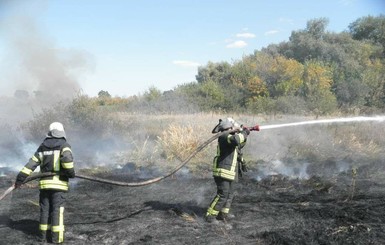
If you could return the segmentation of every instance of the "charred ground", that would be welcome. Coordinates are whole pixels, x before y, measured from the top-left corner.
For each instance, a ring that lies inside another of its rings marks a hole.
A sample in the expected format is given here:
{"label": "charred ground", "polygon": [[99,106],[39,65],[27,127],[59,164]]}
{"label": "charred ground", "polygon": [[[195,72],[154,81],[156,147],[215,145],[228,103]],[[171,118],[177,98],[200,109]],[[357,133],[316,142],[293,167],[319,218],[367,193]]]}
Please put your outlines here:
{"label": "charred ground", "polygon": [[[378,173],[384,173],[384,162],[379,161],[361,165],[355,176],[350,170],[333,176],[314,173],[307,179],[292,178],[282,175],[270,175],[258,180],[253,177],[258,169],[253,169],[236,184],[236,194],[232,211],[236,216],[234,220],[216,225],[206,223],[203,218],[208,204],[215,193],[215,186],[211,177],[194,177],[178,176],[147,186],[133,188],[114,186],[76,179],[72,183],[72,189],[67,196],[65,221],[66,225],[66,244],[385,244],[385,183]],[[0,233],[2,244],[36,244],[35,234],[38,228],[38,191],[33,182],[1,201]],[[128,181],[138,180],[127,174],[112,173],[98,176]],[[1,192],[9,186],[14,178],[1,176]]]}

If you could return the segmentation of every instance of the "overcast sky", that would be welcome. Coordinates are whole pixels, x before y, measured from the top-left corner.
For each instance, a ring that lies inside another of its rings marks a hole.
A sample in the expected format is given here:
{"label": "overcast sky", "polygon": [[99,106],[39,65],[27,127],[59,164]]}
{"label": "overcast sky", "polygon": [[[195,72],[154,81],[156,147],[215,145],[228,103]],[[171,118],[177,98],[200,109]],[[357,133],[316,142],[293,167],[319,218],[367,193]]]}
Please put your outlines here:
{"label": "overcast sky", "polygon": [[20,89],[30,91],[41,90],[45,88],[55,89],[56,85],[50,86],[50,81],[65,83],[87,95],[94,96],[101,90],[107,91],[113,96],[125,97],[142,93],[152,86],[164,91],[172,89],[178,85],[194,81],[198,66],[205,65],[210,61],[217,62],[224,61],[231,62],[241,59],[243,55],[248,55],[270,44],[287,41],[292,31],[304,29],[307,21],[316,18],[329,18],[328,31],[339,32],[347,30],[349,24],[361,17],[385,14],[385,4],[383,0],[307,0],[271,0],[267,1],[251,0],[103,0],[0,0],[0,79],[0,96],[12,96],[15,90]]}

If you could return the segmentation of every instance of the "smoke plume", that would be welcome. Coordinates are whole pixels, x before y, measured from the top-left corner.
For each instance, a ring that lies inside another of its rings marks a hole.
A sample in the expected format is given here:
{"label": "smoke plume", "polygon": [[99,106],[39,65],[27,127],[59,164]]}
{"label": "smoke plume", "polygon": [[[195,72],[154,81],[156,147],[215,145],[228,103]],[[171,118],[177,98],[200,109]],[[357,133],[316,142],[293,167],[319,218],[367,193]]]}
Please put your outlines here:
{"label": "smoke plume", "polygon": [[89,60],[89,56],[84,52],[72,50],[67,50],[56,47],[54,42],[39,24],[36,11],[27,11],[23,8],[28,8],[27,3],[9,9],[8,13],[5,18],[1,20],[1,25],[4,49],[3,63],[2,78],[2,95],[17,95],[15,91],[24,91],[23,97],[34,97],[41,100],[46,99],[51,102],[71,98],[82,90],[78,80],[82,72],[86,70]]}
{"label": "smoke plume", "polygon": [[0,162],[1,166],[23,165],[27,160],[23,153],[28,150],[28,155],[33,154],[34,150],[29,149],[28,144],[24,144],[24,136],[19,126],[27,122],[46,108],[52,108],[57,104],[69,101],[81,92],[80,78],[90,67],[90,55],[83,51],[58,48],[54,40],[39,22],[39,18],[49,2],[43,1],[2,1],[0,4],[1,8],[0,17],[0,71],[1,75],[0,80],[0,116],[2,128],[0,131],[0,135],[7,135],[11,137],[1,137],[0,142],[2,156],[6,163]]}

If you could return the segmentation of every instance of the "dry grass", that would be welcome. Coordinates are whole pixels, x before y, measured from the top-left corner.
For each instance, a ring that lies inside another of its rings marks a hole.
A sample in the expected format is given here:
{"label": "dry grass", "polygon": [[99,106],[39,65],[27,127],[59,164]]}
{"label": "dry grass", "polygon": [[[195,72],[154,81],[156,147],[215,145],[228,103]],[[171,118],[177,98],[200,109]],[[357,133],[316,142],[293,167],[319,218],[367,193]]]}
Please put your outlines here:
{"label": "dry grass", "polygon": [[[312,117],[281,115],[262,115],[206,113],[184,114],[141,114],[110,110],[96,111],[87,102],[85,106],[74,106],[75,117],[83,123],[72,124],[76,121],[68,120],[66,125],[68,137],[75,149],[78,162],[91,163],[95,166],[120,165],[133,162],[139,166],[159,166],[166,171],[185,159],[202,143],[212,136],[211,131],[220,118],[232,117],[239,123],[247,126],[260,125],[266,125],[316,120]],[[377,159],[385,154],[385,128],[382,123],[356,122],[355,123],[337,124],[328,125],[320,124],[297,127],[290,127],[252,132],[244,149],[244,156],[247,161],[257,162],[261,160],[267,162],[285,159],[317,161],[322,161],[329,158],[342,159],[347,158],[372,157]],[[205,170],[211,168],[212,160],[216,153],[216,143],[214,142],[192,159],[186,166],[191,170],[199,169],[203,166]],[[42,118],[51,118],[52,111],[47,110],[30,122],[29,127],[31,132],[37,134],[36,138],[41,139],[41,134],[46,131]]]}
{"label": "dry grass", "polygon": [[[170,124],[168,129],[163,131],[159,137],[158,135],[158,142],[162,147],[166,160],[172,160],[176,159],[182,161],[188,157],[206,138],[203,138],[201,132],[205,129],[199,129],[199,126],[194,129],[192,126],[186,126],[174,124]],[[204,158],[207,152],[208,151],[204,151],[197,154],[196,158]]]}

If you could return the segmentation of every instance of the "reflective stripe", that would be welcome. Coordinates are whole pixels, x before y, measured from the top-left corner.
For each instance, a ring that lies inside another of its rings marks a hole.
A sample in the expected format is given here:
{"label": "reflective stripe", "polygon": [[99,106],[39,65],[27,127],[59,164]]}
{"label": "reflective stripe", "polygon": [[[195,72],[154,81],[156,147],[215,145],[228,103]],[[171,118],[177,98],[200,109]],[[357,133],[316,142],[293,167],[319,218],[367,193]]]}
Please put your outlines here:
{"label": "reflective stripe", "polygon": [[27,175],[30,175],[33,171],[30,169],[26,167],[22,167],[24,168],[20,171],[23,173]]}
{"label": "reflective stripe", "polygon": [[66,147],[62,149],[62,152],[66,151],[70,151],[72,154],[72,150],[68,147]]}
{"label": "reflective stripe", "polygon": [[239,141],[240,144],[244,142],[245,142],[245,138],[243,134],[241,133],[239,134],[238,134],[240,138],[240,143]]}
{"label": "reflective stripe", "polygon": [[45,224],[41,224],[40,223],[39,228],[41,231],[46,231],[51,229],[51,225]]}
{"label": "reflective stripe", "polygon": [[54,152],[54,156],[53,169],[55,172],[59,172],[60,170],[60,152],[59,150],[55,150]]}
{"label": "reflective stripe", "polygon": [[216,196],[210,205],[207,211],[206,216],[210,215],[217,216],[219,212],[220,211],[218,211],[214,209],[220,198],[219,195],[216,195]]}
{"label": "reflective stripe", "polygon": [[64,169],[72,169],[74,167],[74,163],[73,162],[69,162],[67,163],[62,163]]}
{"label": "reflective stripe", "polygon": [[43,153],[41,152],[38,153],[40,161],[41,162],[43,162]]}
{"label": "reflective stripe", "polygon": [[238,153],[236,150],[234,151],[233,156],[232,162],[230,170],[223,168],[217,168],[217,159],[219,155],[219,145],[218,147],[218,153],[214,160],[213,176],[222,177],[231,180],[235,180],[236,173],[236,169]]}
{"label": "reflective stripe", "polygon": [[35,162],[38,163],[40,160],[34,155],[34,157],[33,155],[31,159]]}
{"label": "reflective stripe", "polygon": [[52,231],[55,232],[59,232],[64,231],[64,227],[59,225],[57,226],[52,226]]}
{"label": "reflective stripe", "polygon": [[54,154],[54,151],[44,151],[43,154],[45,156],[49,156]]}
{"label": "reflective stripe", "polygon": [[62,243],[64,240],[64,211],[64,207],[60,207],[59,216],[59,225],[57,226],[52,226],[52,231],[54,232],[58,232],[58,241],[54,241],[60,243]]}
{"label": "reflective stripe", "polygon": [[225,178],[230,180],[234,180],[235,178],[235,172],[233,171],[228,170],[221,168],[217,168],[213,170],[213,176],[216,176]]}
{"label": "reflective stripe", "polygon": [[52,189],[63,190],[67,191],[68,189],[68,182],[59,180],[59,176],[54,176],[52,180],[40,180],[39,184],[39,188],[42,189]]}
{"label": "reflective stripe", "polygon": [[228,214],[230,210],[229,208],[224,208],[220,211],[223,213]]}

